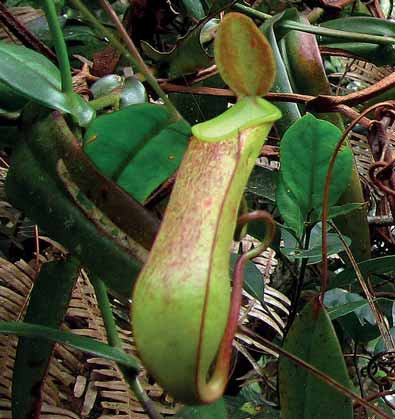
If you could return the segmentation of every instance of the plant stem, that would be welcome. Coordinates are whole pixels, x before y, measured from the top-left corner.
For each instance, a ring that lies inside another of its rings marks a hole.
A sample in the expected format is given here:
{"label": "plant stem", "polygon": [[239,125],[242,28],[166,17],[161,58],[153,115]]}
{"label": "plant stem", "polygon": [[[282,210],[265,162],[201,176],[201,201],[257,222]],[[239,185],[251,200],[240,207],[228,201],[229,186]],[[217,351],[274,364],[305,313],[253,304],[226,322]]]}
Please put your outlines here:
{"label": "plant stem", "polygon": [[96,277],[92,277],[92,283],[94,287],[96,297],[102,316],[107,336],[108,342],[111,346],[122,349],[122,342],[120,338],[118,333],[116,324],[114,319],[110,302],[108,296],[107,292],[107,288],[103,281]]}
{"label": "plant stem", "polygon": [[120,95],[118,94],[109,94],[90,101],[89,100],[89,105],[96,111],[102,110],[105,108],[109,107],[113,107],[117,110],[119,109]]}
{"label": "plant stem", "polygon": [[62,92],[68,94],[73,92],[71,72],[67,49],[62,30],[60,26],[59,21],[54,2],[53,0],[43,0],[43,6],[52,37],[56,53],[61,75]]}
{"label": "plant stem", "polygon": [[[319,35],[351,41],[369,43],[383,45],[393,45],[395,42],[395,38],[377,35],[354,32],[350,32],[311,25],[304,24],[294,21],[288,20],[284,20],[277,23],[283,28],[291,30],[296,30],[317,35]],[[272,18],[272,16],[240,4],[235,4],[233,7],[234,9],[244,13],[248,16],[262,20],[266,20]]]}
{"label": "plant stem", "polygon": [[[107,336],[108,343],[112,346],[123,350],[121,338],[118,333],[107,291],[107,287],[102,280],[96,277],[91,277],[94,288],[96,297],[102,316]],[[139,380],[135,371],[122,365],[117,365],[129,386],[136,396],[144,408],[151,419],[164,419],[157,411],[152,401],[146,393]]]}
{"label": "plant stem", "polygon": [[[297,282],[295,290],[293,295],[290,315],[289,315],[284,335],[285,337],[292,324],[295,319],[297,312],[297,308],[300,298],[303,287],[304,279],[305,274],[308,261],[308,258],[303,258],[302,260],[298,278],[297,277]],[[304,250],[307,250],[309,247],[312,227],[307,225],[304,243]]]}
{"label": "plant stem", "polygon": [[174,120],[178,120],[182,118],[178,111],[162,89],[154,76],[146,65],[128,34],[117,16],[111,7],[107,2],[101,1],[102,6],[116,27],[127,47],[127,48],[104,26],[99,22],[96,18],[82,2],[81,0],[70,0],[70,3],[74,5],[91,25],[100,33],[108,39],[112,46],[128,59],[141,73],[145,78],[155,92],[162,100],[172,116]]}

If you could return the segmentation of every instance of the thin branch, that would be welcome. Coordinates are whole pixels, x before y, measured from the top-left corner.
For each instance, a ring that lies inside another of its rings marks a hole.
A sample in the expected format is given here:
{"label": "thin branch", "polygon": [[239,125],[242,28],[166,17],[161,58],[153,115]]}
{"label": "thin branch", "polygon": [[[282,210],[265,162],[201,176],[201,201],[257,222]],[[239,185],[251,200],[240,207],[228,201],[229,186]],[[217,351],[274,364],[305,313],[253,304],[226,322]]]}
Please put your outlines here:
{"label": "thin branch", "polygon": [[56,56],[50,48],[49,48],[38,38],[19,20],[12,14],[2,2],[0,2],[0,21],[23,45],[32,49],[40,53],[45,56],[53,62],[57,62]]}
{"label": "thin branch", "polygon": [[[388,416],[387,414],[365,400],[329,376],[303,360],[280,347],[269,340],[259,335],[259,341],[270,350],[275,352],[288,359],[297,365],[301,367],[328,385],[352,400],[370,410],[383,419],[392,419],[392,416]],[[241,326],[241,330],[248,335],[250,331],[246,328]]]}

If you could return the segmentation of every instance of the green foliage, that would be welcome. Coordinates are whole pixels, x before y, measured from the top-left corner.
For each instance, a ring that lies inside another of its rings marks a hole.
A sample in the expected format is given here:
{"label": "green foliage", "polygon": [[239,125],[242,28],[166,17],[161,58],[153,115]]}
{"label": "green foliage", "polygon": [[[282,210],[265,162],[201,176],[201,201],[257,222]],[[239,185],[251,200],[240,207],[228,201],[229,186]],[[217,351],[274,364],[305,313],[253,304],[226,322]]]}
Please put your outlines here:
{"label": "green foliage", "polygon": [[227,413],[226,404],[222,398],[217,401],[208,405],[196,406],[191,406],[182,408],[177,414],[174,418],[181,419],[228,419],[229,417]]}
{"label": "green foliage", "polygon": [[[312,114],[307,114],[286,131],[281,142],[280,149],[281,173],[280,182],[277,189],[277,205],[287,225],[295,231],[298,237],[304,232],[304,226],[318,221],[323,201],[323,192],[330,160],[341,136],[340,130],[330,123],[317,119]],[[349,148],[343,147],[338,154],[335,162],[329,194],[329,206],[335,205],[350,180],[352,168],[352,154]]]}
{"label": "green foliage", "polygon": [[120,111],[98,117],[90,126],[85,135],[85,151],[92,160],[101,171],[134,197],[138,201],[142,202],[163,182],[172,175],[179,165],[186,148],[190,130],[189,126],[183,121],[174,122],[164,106],[149,104],[130,106]]}
{"label": "green foliage", "polygon": [[[338,40],[323,36],[319,38],[319,43],[331,48],[338,48],[349,52],[361,58],[380,66],[387,65],[394,65],[395,61],[395,53],[391,45],[376,45],[372,43],[356,42],[350,42],[347,40]],[[322,26],[327,28],[354,32],[359,33],[375,35],[379,35],[387,37],[395,37],[395,22],[372,17],[354,16],[356,17],[346,17],[332,20],[322,23]]]}
{"label": "green foliage", "polygon": [[119,348],[115,348],[91,338],[80,336],[72,333],[66,332],[40,325],[21,322],[4,322],[0,322],[0,334],[12,334],[18,336],[22,336],[30,338],[37,338],[53,342],[59,342],[74,348],[102,358],[115,361],[121,365],[137,372],[139,369],[139,363],[136,359],[128,355]]}
{"label": "green foliage", "polygon": [[[281,417],[285,419],[302,418],[308,419],[313,418],[322,418],[325,413],[325,418],[352,419],[353,415],[352,403],[349,399],[313,376],[307,371],[286,358],[282,357],[279,363],[279,388],[282,407]],[[348,388],[352,387],[347,371],[342,352],[330,319],[325,309],[316,307],[314,303],[308,303],[296,319],[287,335],[283,346],[285,350],[314,366]]]}
{"label": "green foliage", "polygon": [[93,109],[79,96],[73,93],[62,93],[59,70],[47,59],[41,55],[27,48],[0,42],[0,81],[4,83],[21,95],[51,109],[57,109],[73,115],[77,120],[80,125],[85,126],[90,123],[94,115]]}
{"label": "green foliage", "polygon": [[[144,9],[145,2],[134,2],[145,28],[127,14],[128,2],[111,2],[115,10],[131,30],[136,46],[142,49],[149,73],[132,52],[134,77],[122,77],[126,54],[112,73],[91,85],[91,75],[86,79],[94,100],[90,104],[73,92],[69,59],[77,69],[80,65],[78,54],[106,69],[96,56],[116,30],[96,0],[84,0],[97,21],[92,28],[85,25],[91,19],[78,6],[78,1],[56,1],[56,11],[50,1],[8,0],[7,6],[46,7],[47,17],[25,23],[37,38],[56,50],[60,70],[41,54],[21,46],[0,42],[0,142],[5,162],[12,147],[5,189],[9,201],[24,213],[11,219],[2,205],[0,231],[18,250],[23,247],[17,237],[20,217],[27,216],[45,234],[60,242],[71,253],[70,260],[45,264],[33,288],[24,324],[0,322],[0,333],[21,335],[14,369],[13,416],[26,417],[40,398],[38,393],[55,341],[119,363],[141,401],[148,398],[134,383],[141,365],[118,348],[58,330],[65,313],[73,283],[81,263],[91,277],[103,278],[104,296],[95,287],[111,344],[117,345],[117,332],[106,290],[128,300],[135,280],[145,264],[133,296],[132,311],[137,351],[154,377],[174,395],[187,403],[214,402],[201,406],[185,406],[177,413],[176,418],[226,419],[269,418],[353,418],[351,400],[284,356],[279,361],[280,406],[269,408],[263,390],[276,388],[276,370],[266,365],[267,356],[255,361],[240,337],[237,344],[254,368],[243,380],[243,388],[236,397],[221,397],[228,377],[226,362],[239,313],[237,303],[228,304],[237,255],[228,255],[231,242],[243,191],[251,208],[269,210],[280,226],[274,247],[280,264],[274,282],[266,286],[257,267],[250,261],[246,262],[244,289],[264,305],[264,316],[269,315],[271,285],[293,295],[292,315],[297,315],[281,347],[351,389],[342,351],[377,353],[390,349],[380,333],[386,326],[394,334],[393,300],[383,297],[374,299],[385,320],[376,317],[366,296],[361,291],[354,271],[337,258],[329,259],[329,290],[324,293],[324,309],[309,303],[303,307],[307,295],[318,292],[322,257],[321,217],[324,187],[329,161],[344,129],[343,107],[331,108],[330,100],[313,116],[315,100],[308,103],[302,96],[335,95],[326,74],[333,72],[317,44],[381,65],[394,65],[395,23],[390,19],[350,16],[354,13],[369,13],[378,3],[343,7],[338,19],[324,9],[306,9],[305,2],[263,1],[252,8],[227,0],[171,1],[153,11]],[[353,166],[351,149],[344,145],[336,159],[330,187],[328,217],[335,220],[357,261],[368,258],[371,244],[358,175]],[[280,141],[280,171],[253,165],[271,126],[281,113],[261,96],[267,94],[274,79],[271,92],[291,95],[278,105],[283,115],[269,135]],[[374,291],[393,292],[394,255],[368,259],[357,265]],[[337,234],[329,229],[327,255],[336,257],[344,246]],[[336,72],[344,74],[338,88],[360,87],[360,81],[347,82],[347,67],[340,62]],[[259,323],[242,321],[249,328],[261,350]],[[164,220],[153,249],[149,255],[160,221],[141,204],[147,203]],[[247,230],[256,237],[265,237],[269,231],[254,223]],[[150,77],[151,72],[163,82],[177,111],[168,103],[166,94]],[[229,342],[228,354],[219,346],[223,334]],[[364,388],[372,389],[372,380],[361,373]],[[212,89],[229,87],[237,97],[236,105],[230,93]],[[169,192],[174,174],[177,180],[168,204]],[[364,361],[356,359],[354,367],[361,369]],[[230,14],[230,6],[244,13]],[[226,10],[222,21],[217,11]],[[235,320],[227,322],[229,311]],[[152,104],[159,98],[164,105]],[[382,98],[373,94],[373,102]]]}
{"label": "green foliage", "polygon": [[[25,322],[44,326],[56,329],[60,327],[67,309],[73,287],[80,270],[80,262],[72,257],[62,261],[49,262],[43,265],[37,278],[31,294],[29,304],[24,318]],[[19,418],[33,416],[37,403],[41,403],[41,394],[34,389],[39,388],[48,368],[49,361],[53,350],[54,342],[46,340],[21,337],[18,342],[13,374],[12,403],[13,416]]]}

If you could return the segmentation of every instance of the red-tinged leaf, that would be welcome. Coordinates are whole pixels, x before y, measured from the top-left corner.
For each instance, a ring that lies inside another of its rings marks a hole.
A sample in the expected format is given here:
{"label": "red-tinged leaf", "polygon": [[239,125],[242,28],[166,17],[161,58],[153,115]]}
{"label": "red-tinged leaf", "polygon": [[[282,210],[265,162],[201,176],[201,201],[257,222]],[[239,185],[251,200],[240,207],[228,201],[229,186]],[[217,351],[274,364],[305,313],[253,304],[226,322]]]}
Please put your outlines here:
{"label": "red-tinged leaf", "polygon": [[229,13],[224,18],[219,27],[215,42],[215,58],[218,69],[223,79],[238,96],[262,96],[267,94],[274,81],[275,75],[275,63],[271,47],[264,35],[259,30],[251,19],[242,14],[236,13]]}

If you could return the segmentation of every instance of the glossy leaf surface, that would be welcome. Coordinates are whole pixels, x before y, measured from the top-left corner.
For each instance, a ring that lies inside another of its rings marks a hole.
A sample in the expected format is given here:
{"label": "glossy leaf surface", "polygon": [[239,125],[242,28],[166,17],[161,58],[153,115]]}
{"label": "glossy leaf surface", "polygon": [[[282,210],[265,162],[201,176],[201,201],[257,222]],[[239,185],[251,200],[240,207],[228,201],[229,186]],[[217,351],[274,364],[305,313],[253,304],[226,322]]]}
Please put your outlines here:
{"label": "glossy leaf surface", "polygon": [[[378,45],[373,43],[355,42],[351,42],[348,40],[342,40],[321,36],[318,37],[319,43],[331,48],[336,48],[348,51],[356,56],[371,62],[379,66],[388,65],[394,65],[395,61],[395,52],[391,45]],[[345,17],[328,21],[321,24],[321,26],[332,29],[341,30],[352,32],[374,35],[378,35],[391,37],[395,37],[395,22],[388,20],[373,17],[361,16],[354,16],[350,17]]]}
{"label": "glossy leaf surface", "polygon": [[[297,418],[312,419],[322,418],[324,413],[326,419],[353,419],[352,401],[308,372],[284,357],[280,357],[279,368],[279,386],[281,406],[281,419],[293,419]],[[308,303],[296,319],[290,329],[284,343],[284,349],[317,368],[350,389],[351,385],[348,375],[341,348],[337,339],[334,329],[327,313],[322,307],[317,314],[312,303]]]}
{"label": "glossy leaf surface", "polygon": [[74,93],[66,94],[61,91],[60,72],[48,59],[32,50],[27,48],[11,44],[0,42],[0,80],[20,94],[34,101],[51,109],[57,109],[73,115],[77,120],[80,125],[85,126],[94,118],[94,111],[81,97]]}
{"label": "glossy leaf surface", "polygon": [[[318,119],[308,113],[287,130],[281,142],[280,149],[281,173],[280,182],[277,192],[277,202],[280,212],[287,224],[297,232],[303,231],[303,226],[299,223],[302,219],[308,222],[317,221],[322,207],[323,193],[329,162],[341,136],[340,130],[330,123]],[[351,150],[347,147],[343,147],[338,154],[335,162],[329,194],[329,205],[335,205],[350,181],[353,163]]]}
{"label": "glossy leaf surface", "polygon": [[[80,262],[72,257],[66,260],[50,262],[43,265],[33,287],[24,321],[26,322],[58,329],[64,318],[75,281],[79,273]],[[47,340],[21,337],[18,342],[13,374],[12,399],[12,408],[14,417],[21,418],[34,417],[34,411],[41,402],[41,392],[36,390],[41,388],[41,383],[45,376],[53,349],[54,343]]]}
{"label": "glossy leaf surface", "polygon": [[190,130],[189,125],[182,121],[172,122],[168,113],[164,106],[149,104],[142,104],[128,107],[120,111],[98,117],[91,125],[85,135],[86,142],[85,151],[104,175],[110,178],[137,200],[142,202],[164,181],[173,174],[178,167],[187,146]]}

